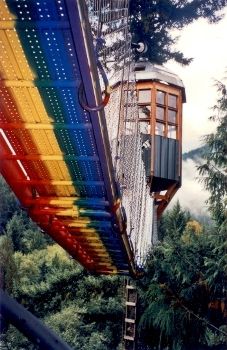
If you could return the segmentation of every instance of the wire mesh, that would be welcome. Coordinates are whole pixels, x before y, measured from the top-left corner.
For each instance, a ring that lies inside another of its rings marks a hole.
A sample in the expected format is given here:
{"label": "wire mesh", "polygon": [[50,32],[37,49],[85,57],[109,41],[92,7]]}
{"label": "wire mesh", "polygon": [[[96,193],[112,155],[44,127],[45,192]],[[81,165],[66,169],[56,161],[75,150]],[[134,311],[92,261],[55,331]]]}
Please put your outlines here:
{"label": "wire mesh", "polygon": [[146,254],[151,246],[152,242],[152,219],[153,201],[150,196],[148,187],[146,183],[146,176],[144,166],[142,159],[142,144],[140,136],[140,126],[139,122],[136,86],[134,68],[133,53],[131,49],[131,36],[129,30],[128,12],[129,0],[87,0],[89,12],[89,18],[95,43],[97,59],[101,62],[105,70],[112,88],[110,100],[105,109],[106,119],[114,168],[122,199],[122,204],[125,209],[127,218],[127,232],[132,244],[138,265],[143,265]]}
{"label": "wire mesh", "polygon": [[121,71],[124,66],[129,63],[129,59],[131,48],[131,36],[129,31],[128,16],[128,12],[129,0],[87,0],[90,22],[95,43],[97,57],[103,65],[108,73],[109,79],[113,76],[116,76],[116,73]]}

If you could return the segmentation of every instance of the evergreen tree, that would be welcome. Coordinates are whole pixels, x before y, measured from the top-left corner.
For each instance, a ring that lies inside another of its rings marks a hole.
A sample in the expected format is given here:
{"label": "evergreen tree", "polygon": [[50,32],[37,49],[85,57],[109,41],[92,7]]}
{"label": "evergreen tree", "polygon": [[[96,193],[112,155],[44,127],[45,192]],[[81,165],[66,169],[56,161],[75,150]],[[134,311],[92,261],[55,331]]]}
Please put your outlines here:
{"label": "evergreen tree", "polygon": [[0,235],[5,233],[4,232],[4,231],[6,224],[11,217],[18,211],[19,211],[19,203],[14,194],[9,188],[6,183],[2,176],[0,174]]}
{"label": "evergreen tree", "polygon": [[209,205],[214,221],[213,225],[207,230],[185,213],[181,213],[181,209],[178,203],[162,220],[162,231],[163,241],[155,248],[151,252],[147,262],[147,272],[144,279],[140,282],[142,305],[140,326],[142,333],[150,345],[162,347],[168,346],[170,350],[187,349],[198,349],[202,346],[208,348],[216,345],[225,350],[227,342],[227,320],[226,297],[227,263],[226,245],[227,237],[227,220],[226,203],[227,183],[226,179],[227,159],[227,101],[226,88],[222,83],[218,83],[219,98],[214,108],[215,114],[211,119],[217,122],[216,132],[205,137],[205,146],[204,164],[199,167],[206,189],[210,192]]}
{"label": "evergreen tree", "polygon": [[183,53],[174,49],[174,44],[176,43],[177,39],[171,31],[175,29],[181,29],[185,26],[200,18],[206,18],[210,23],[214,23],[220,20],[221,16],[219,11],[227,5],[227,0],[212,0],[208,1],[204,0],[158,0],[134,0],[130,2],[131,31],[133,35],[133,42],[144,41],[147,43],[148,49],[145,55],[152,62],[160,64],[164,63],[171,59],[173,59],[182,64],[189,64],[192,59],[184,57]]}
{"label": "evergreen tree", "polygon": [[[225,343],[227,334],[225,300],[225,286],[227,275],[226,244],[222,244],[226,241],[226,228],[223,228],[208,235],[199,223],[194,220],[188,222],[181,236],[166,236],[160,244],[152,250],[148,258],[146,274],[143,280],[138,283],[140,290],[141,310],[140,327],[141,337],[150,345],[161,349],[168,347],[172,350],[185,349],[198,349],[202,346],[220,345]],[[215,237],[219,233],[219,242]]]}
{"label": "evergreen tree", "polygon": [[[15,285],[16,270],[16,266],[13,255],[13,245],[11,239],[6,236],[2,235],[0,238],[0,288],[7,291],[8,293],[12,293],[14,289]],[[6,337],[9,325],[2,317],[0,312],[0,349],[5,350],[9,349],[8,344]]]}
{"label": "evergreen tree", "polygon": [[25,212],[20,209],[13,214],[11,218],[7,221],[5,229],[6,235],[11,238],[15,251],[19,251],[23,253],[29,253],[36,249],[42,249],[48,245],[46,244],[54,242],[45,234],[41,230],[28,216]]}
{"label": "evergreen tree", "polygon": [[208,201],[210,210],[218,224],[222,224],[226,220],[227,214],[226,210],[227,202],[227,98],[226,87],[223,83],[219,82],[217,83],[218,95],[218,99],[216,104],[213,108],[214,114],[210,119],[218,124],[217,125],[216,132],[206,135],[204,139],[206,146],[206,153],[203,155],[204,163],[198,167],[200,175],[202,175],[202,182],[204,183],[205,187],[210,193],[210,197]]}
{"label": "evergreen tree", "polygon": [[[60,247],[56,243],[43,249],[35,250],[28,254],[24,254],[20,252],[16,252],[14,256],[18,272],[17,288],[14,292],[15,298],[37,317],[43,319],[43,321],[76,350],[92,349],[92,344],[95,349],[99,348],[104,350],[111,349],[116,349],[121,339],[121,331],[123,311],[121,288],[122,284],[120,278],[116,277],[92,276],[85,270],[74,260],[69,258],[68,254]],[[7,338],[12,350],[16,350],[23,348],[34,350],[36,348],[15,329],[11,327],[7,334]],[[97,344],[93,343],[95,339]]]}
{"label": "evergreen tree", "polygon": [[178,239],[182,234],[186,227],[187,223],[190,219],[190,213],[182,208],[180,205],[179,201],[177,201],[172,210],[167,211],[160,220],[158,233],[159,237],[161,240],[165,237],[167,236],[174,237]]}

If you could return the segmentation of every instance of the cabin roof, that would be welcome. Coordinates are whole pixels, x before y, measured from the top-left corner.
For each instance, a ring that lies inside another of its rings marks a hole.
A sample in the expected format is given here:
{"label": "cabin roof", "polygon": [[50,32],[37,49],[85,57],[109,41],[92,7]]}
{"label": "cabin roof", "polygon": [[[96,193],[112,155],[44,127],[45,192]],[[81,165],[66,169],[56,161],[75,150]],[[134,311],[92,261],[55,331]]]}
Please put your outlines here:
{"label": "cabin roof", "polygon": [[135,69],[136,80],[139,81],[145,81],[150,80],[163,82],[174,86],[179,87],[182,89],[183,97],[183,102],[186,102],[185,88],[183,82],[179,77],[179,76],[168,69],[164,66],[158,65],[153,64],[147,61],[140,61],[135,64]]}

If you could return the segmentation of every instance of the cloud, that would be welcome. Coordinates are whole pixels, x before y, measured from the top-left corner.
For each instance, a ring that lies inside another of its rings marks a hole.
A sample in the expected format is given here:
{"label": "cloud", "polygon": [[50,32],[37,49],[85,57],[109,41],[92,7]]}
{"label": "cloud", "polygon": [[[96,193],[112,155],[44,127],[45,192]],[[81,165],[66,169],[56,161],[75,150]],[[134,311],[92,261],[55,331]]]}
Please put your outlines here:
{"label": "cloud", "polygon": [[223,19],[216,24],[211,24],[203,19],[198,20],[187,26],[182,30],[178,32],[180,39],[177,44],[176,49],[182,50],[186,57],[194,57],[194,61],[189,66],[181,66],[174,62],[168,62],[167,67],[179,75],[185,85],[187,102],[184,106],[183,121],[183,151],[185,152],[189,150],[200,146],[200,140],[202,135],[212,132],[216,128],[214,124],[208,121],[208,117],[213,113],[210,108],[215,104],[217,96],[216,88],[214,85],[214,80],[223,80],[227,66],[227,45],[225,45],[226,39],[227,13],[227,6],[223,12],[225,15]]}
{"label": "cloud", "polygon": [[209,193],[203,188],[203,184],[199,182],[199,175],[196,167],[198,163],[191,159],[182,162],[182,186],[174,197],[171,204],[170,209],[178,199],[183,208],[189,209],[191,213],[195,214],[196,216],[203,215],[207,215],[207,204],[204,202],[209,198]]}

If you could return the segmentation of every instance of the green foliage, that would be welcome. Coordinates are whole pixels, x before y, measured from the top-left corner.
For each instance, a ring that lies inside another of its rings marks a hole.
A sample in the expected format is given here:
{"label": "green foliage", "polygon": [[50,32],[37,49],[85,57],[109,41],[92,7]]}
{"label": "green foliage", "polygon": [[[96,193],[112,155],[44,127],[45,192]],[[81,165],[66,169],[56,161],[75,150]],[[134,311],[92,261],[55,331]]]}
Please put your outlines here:
{"label": "green foliage", "polygon": [[32,222],[24,211],[20,210],[15,213],[8,221],[6,225],[5,231],[7,236],[9,236],[12,240],[15,251],[20,251],[23,253],[27,253],[31,252],[35,249],[41,249],[47,246],[48,241],[51,242],[49,239],[48,240],[34,222]]}
{"label": "green foliage", "polygon": [[11,239],[4,235],[5,236],[0,236],[0,288],[5,289],[10,293],[13,291],[15,279],[16,279],[17,271],[15,261],[13,255],[13,247]]}
{"label": "green foliage", "polygon": [[43,249],[34,251],[29,254],[23,254],[20,252],[15,253],[15,259],[18,271],[18,281],[16,295],[17,299],[33,313],[39,317],[44,317],[49,313],[57,311],[61,309],[61,302],[67,303],[73,296],[75,287],[78,280],[82,273],[82,268],[71,259],[68,256],[62,248],[55,244]]}
{"label": "green foliage", "polygon": [[208,135],[204,138],[207,152],[203,155],[204,161],[202,165],[198,167],[200,175],[202,175],[202,181],[205,187],[210,193],[210,197],[208,201],[209,207],[214,219],[216,220],[219,225],[226,219],[227,193],[227,175],[226,177],[227,169],[227,97],[226,88],[224,84],[220,82],[217,83],[218,95],[218,99],[216,105],[213,107],[214,115],[210,118],[217,123],[216,132]]}
{"label": "green foliage", "polygon": [[86,305],[82,308],[78,307],[75,303],[61,310],[60,312],[50,316],[51,317],[44,319],[47,325],[51,326],[55,332],[61,334],[63,338],[67,343],[71,345],[73,349],[83,350],[87,350],[98,349],[107,350],[116,348],[116,341],[114,341],[114,328],[116,331],[116,327],[112,328],[113,324],[106,322],[102,324],[102,327],[97,327],[101,325],[98,325],[96,321],[90,322],[85,322],[84,317],[86,316],[87,310]]}
{"label": "green foliage", "polygon": [[157,1],[153,0],[137,0],[135,1],[130,1],[131,32],[133,33],[133,42],[144,41],[148,44],[148,50],[145,55],[152,62],[160,64],[172,59],[182,64],[189,64],[192,59],[184,57],[183,53],[174,49],[174,45],[178,38],[173,33],[173,29],[181,29],[185,26],[200,18],[206,18],[210,23],[214,23],[220,20],[221,16],[219,11],[227,5],[227,0],[213,0],[209,1],[203,0],[194,0],[190,1],[184,0],[161,0]]}
{"label": "green foliage", "polygon": [[190,214],[189,212],[182,209],[180,205],[179,201],[177,201],[172,210],[166,212],[164,216],[161,219],[159,225],[158,235],[161,240],[166,236],[175,237],[179,238],[177,237],[181,236],[185,228],[187,223],[190,219]]}
{"label": "green foliage", "polygon": [[[199,223],[190,219],[188,212],[183,212],[178,203],[173,209],[166,214],[163,226],[164,238],[162,242],[150,252],[147,262],[147,270],[144,279],[138,282],[140,290],[141,306],[140,333],[150,346],[169,346],[171,350],[186,349],[190,346],[194,349],[198,348],[200,344],[214,344],[214,340],[220,344],[224,342],[224,334],[218,330],[223,328],[226,321],[223,309],[223,301],[225,297],[225,286],[227,275],[226,236],[226,225],[214,229],[213,232],[207,233]],[[176,223],[180,224],[179,228],[175,227]],[[171,223],[171,218],[176,220]]]}
{"label": "green foliage", "polygon": [[19,203],[15,196],[6,183],[2,176],[0,174],[0,199],[1,197],[0,206],[0,234],[6,234],[12,241],[14,250],[24,252],[22,253],[27,253],[31,252],[35,249],[40,249],[45,248],[49,244],[53,242],[50,238],[43,234],[41,230],[37,226],[27,215],[24,211],[21,210]]}
{"label": "green foliage", "polygon": [[[92,276],[73,260],[69,258],[66,252],[56,244],[41,250],[36,250],[29,254],[15,253],[15,260],[18,271],[18,281],[15,293],[16,299],[30,311],[39,318],[43,318],[45,323],[58,334],[75,349],[104,349],[102,350],[116,349],[121,339],[122,319],[123,315],[122,296],[122,282],[118,277],[102,276]],[[32,345],[12,327],[8,332],[8,340],[13,350],[24,348],[32,350],[36,348]]]}
{"label": "green foliage", "polygon": [[6,183],[2,176],[0,175],[0,226],[0,234],[3,234],[7,222],[12,216],[15,212],[19,211],[19,204],[14,194],[13,193],[6,184]]}

